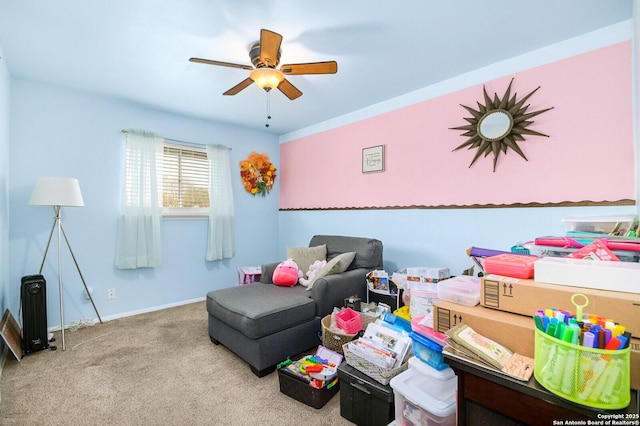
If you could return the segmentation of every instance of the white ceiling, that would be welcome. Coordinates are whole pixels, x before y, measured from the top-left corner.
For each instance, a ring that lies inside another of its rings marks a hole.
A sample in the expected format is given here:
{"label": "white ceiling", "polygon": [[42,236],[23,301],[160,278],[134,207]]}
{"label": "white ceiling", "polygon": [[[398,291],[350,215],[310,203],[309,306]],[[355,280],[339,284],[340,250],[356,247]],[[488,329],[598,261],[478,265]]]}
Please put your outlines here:
{"label": "white ceiling", "polygon": [[[7,62],[12,77],[62,86],[134,102],[149,107],[185,115],[231,123],[280,135],[349,113],[487,65],[632,18],[632,0],[546,0],[524,1],[501,0],[353,0],[296,1],[284,0],[0,0],[0,53]],[[277,90],[271,93],[271,127],[265,128],[267,95],[254,85],[234,96],[222,96],[224,92],[247,77],[249,71],[188,62],[190,56],[250,65],[247,46],[258,40],[261,27],[283,34],[281,64],[335,60],[339,63],[336,75],[294,75],[287,78],[305,94],[292,102]]]}

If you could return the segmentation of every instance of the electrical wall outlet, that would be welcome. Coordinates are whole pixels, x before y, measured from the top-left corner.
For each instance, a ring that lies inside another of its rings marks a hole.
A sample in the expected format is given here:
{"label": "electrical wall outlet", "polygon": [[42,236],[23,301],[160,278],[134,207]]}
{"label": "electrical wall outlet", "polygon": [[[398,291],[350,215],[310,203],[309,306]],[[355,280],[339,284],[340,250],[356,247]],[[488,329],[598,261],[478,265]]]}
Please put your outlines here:
{"label": "electrical wall outlet", "polygon": [[90,295],[93,296],[93,291],[94,291],[93,287],[89,286],[88,288],[87,286],[88,293],[86,290],[84,293],[86,301],[90,301],[91,300]]}
{"label": "electrical wall outlet", "polygon": [[107,290],[107,296],[109,300],[115,299],[116,297],[116,293],[114,288],[111,288]]}

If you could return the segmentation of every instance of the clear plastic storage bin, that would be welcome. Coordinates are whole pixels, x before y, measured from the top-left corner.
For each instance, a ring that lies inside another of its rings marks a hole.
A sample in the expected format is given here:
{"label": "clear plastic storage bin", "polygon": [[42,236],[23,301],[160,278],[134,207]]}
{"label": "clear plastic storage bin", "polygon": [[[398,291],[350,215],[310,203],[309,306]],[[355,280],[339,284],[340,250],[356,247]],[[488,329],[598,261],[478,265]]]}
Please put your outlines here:
{"label": "clear plastic storage bin", "polygon": [[454,426],[456,422],[456,394],[454,389],[450,394],[441,394],[436,398],[426,391],[438,381],[431,376],[423,374],[416,368],[410,368],[394,378],[389,382],[394,392],[395,416],[395,426],[408,426],[413,425],[417,426],[440,425]]}
{"label": "clear plastic storage bin", "polygon": [[480,300],[480,280],[481,279],[469,276],[458,276],[438,283],[438,298],[441,299],[468,306],[475,306],[479,304]]}
{"label": "clear plastic storage bin", "polygon": [[633,223],[636,217],[635,215],[616,215],[614,216],[605,216],[583,217],[577,218],[575,217],[563,218],[562,221],[565,227],[565,231],[569,232],[573,231],[582,232],[591,232],[595,233],[619,235],[624,236]]}

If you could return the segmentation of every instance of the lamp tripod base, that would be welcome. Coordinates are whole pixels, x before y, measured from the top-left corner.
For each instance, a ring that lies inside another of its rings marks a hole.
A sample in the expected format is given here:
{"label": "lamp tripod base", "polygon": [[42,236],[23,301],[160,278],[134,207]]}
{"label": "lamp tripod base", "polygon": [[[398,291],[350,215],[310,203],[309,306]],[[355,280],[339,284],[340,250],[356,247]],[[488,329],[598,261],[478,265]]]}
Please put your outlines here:
{"label": "lamp tripod base", "polygon": [[100,323],[103,323],[90,291],[89,290],[74,253],[72,249],[62,223],[60,215],[60,206],[53,206],[55,214],[53,224],[50,233],[39,273],[42,274],[42,272],[50,246],[54,231],[57,229],[58,239],[58,274],[59,290],[60,312],[60,322],[62,351],[66,350],[64,314],[63,293],[62,268],[61,263],[61,248],[62,238],[63,236],[66,243],[82,282],[87,296],[91,303]]}

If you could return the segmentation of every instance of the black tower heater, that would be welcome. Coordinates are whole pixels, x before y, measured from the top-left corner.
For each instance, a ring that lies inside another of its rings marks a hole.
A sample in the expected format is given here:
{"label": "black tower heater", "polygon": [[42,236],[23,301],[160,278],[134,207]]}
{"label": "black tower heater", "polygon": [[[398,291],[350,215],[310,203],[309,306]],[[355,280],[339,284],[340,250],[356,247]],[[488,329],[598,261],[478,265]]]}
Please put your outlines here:
{"label": "black tower heater", "polygon": [[22,277],[21,286],[22,321],[23,325],[22,336],[22,342],[23,354],[27,354],[49,348],[48,335],[46,299],[46,281],[42,275],[31,275]]}

